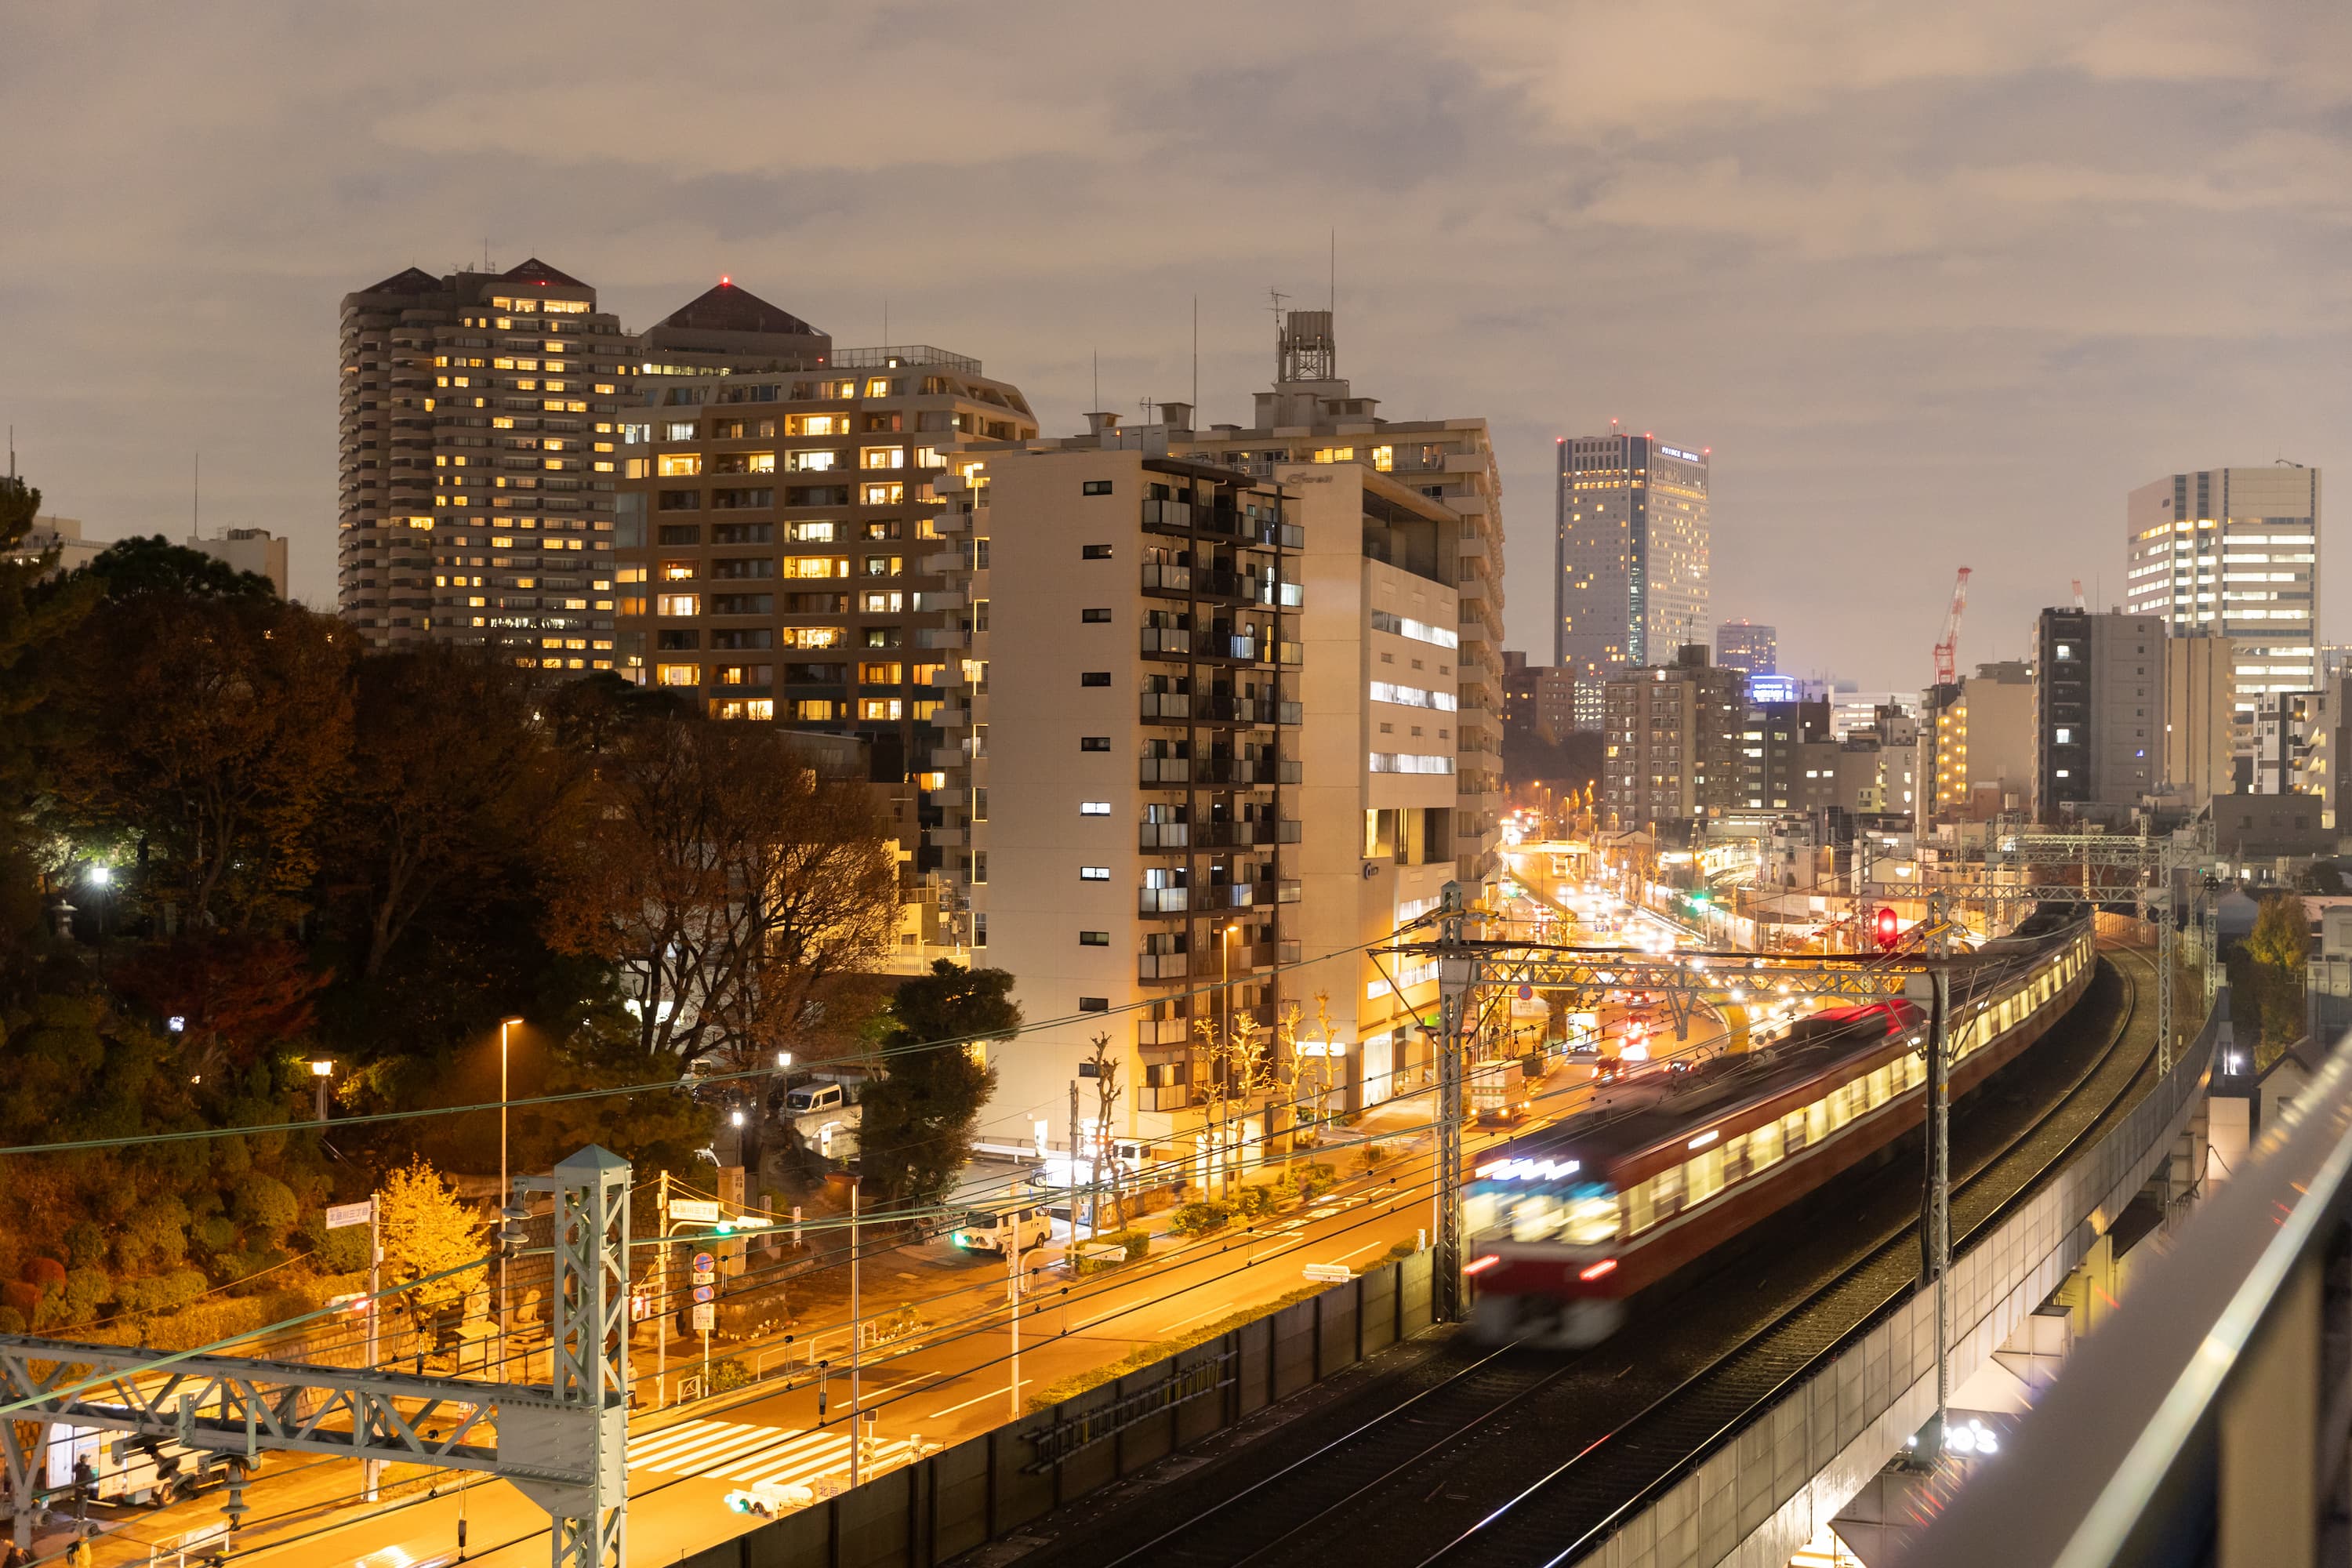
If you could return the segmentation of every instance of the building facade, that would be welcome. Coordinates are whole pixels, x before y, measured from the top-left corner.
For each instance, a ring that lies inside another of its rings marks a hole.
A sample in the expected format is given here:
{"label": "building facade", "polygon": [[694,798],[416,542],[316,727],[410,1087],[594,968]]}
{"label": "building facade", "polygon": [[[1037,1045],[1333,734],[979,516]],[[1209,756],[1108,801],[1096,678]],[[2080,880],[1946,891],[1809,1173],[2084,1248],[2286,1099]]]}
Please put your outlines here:
{"label": "building facade", "polygon": [[1932,821],[1983,820],[2004,812],[2026,810],[2031,803],[2035,751],[2034,710],[2035,687],[2032,667],[2024,661],[1998,661],[1979,665],[1974,674],[1950,685],[1932,688],[1923,695],[1916,778],[1921,826]]}
{"label": "building facade", "polygon": [[1621,672],[1605,684],[1602,806],[1619,828],[1644,827],[1663,822],[1719,816],[1735,808],[1739,800],[1742,722],[1746,710],[1742,675],[1710,665],[1706,644],[1687,644],[1671,664]]}
{"label": "building facade", "polygon": [[1750,676],[1777,674],[1777,635],[1774,626],[1742,620],[1719,624],[1716,633],[1716,662],[1722,667],[1736,668]]}
{"label": "building facade", "polygon": [[2201,808],[2213,795],[2231,794],[2233,788],[2233,734],[2236,725],[2232,640],[2217,632],[2192,631],[2165,638],[2164,779],[2170,787],[2184,794],[2191,809]]}
{"label": "building facade", "polygon": [[1709,453],[1613,430],[1606,435],[1559,440],[1556,500],[1556,580],[1558,597],[1554,663],[1595,687],[1623,669],[1674,662],[1679,648],[1705,637],[1713,622],[1709,615]]}
{"label": "building facade", "polygon": [[2126,612],[2157,616],[2175,634],[2199,632],[2227,637],[2231,645],[2235,750],[2242,755],[2251,752],[2252,717],[2266,697],[2318,689],[2321,672],[2317,633],[2321,474],[2317,468],[2282,464],[2178,473],[2130,491],[2126,510]]}
{"label": "building facade", "polygon": [[2157,616],[2050,607],[2037,616],[2034,671],[2034,756],[2031,809],[2036,821],[2053,824],[2067,816],[2122,813],[2156,790],[2162,778],[2165,653],[2165,624]]}
{"label": "building facade", "polygon": [[614,667],[614,510],[620,411],[630,392],[633,343],[614,316],[598,310],[594,289],[534,258],[501,273],[463,271],[438,278],[412,267],[342,300],[338,558],[339,613],[375,649],[428,639],[499,647],[523,665],[568,671]]}
{"label": "building facade", "polygon": [[[729,282],[678,310],[648,332],[617,508],[621,598],[619,668],[629,679],[686,695],[714,716],[852,734],[866,742],[877,780],[924,782],[933,752],[954,742],[937,722],[955,651],[932,645],[943,609],[987,615],[966,597],[967,543],[934,531],[935,485],[962,441],[1027,438],[1037,427],[1018,388],[984,376],[980,361],[924,345],[835,351],[826,335]],[[948,849],[927,837],[916,853],[919,870],[960,870]]]}
{"label": "building facade", "polygon": [[289,596],[289,541],[261,528],[222,528],[208,536],[191,535],[184,541],[187,548],[207,554],[236,570],[268,578],[282,599]]}

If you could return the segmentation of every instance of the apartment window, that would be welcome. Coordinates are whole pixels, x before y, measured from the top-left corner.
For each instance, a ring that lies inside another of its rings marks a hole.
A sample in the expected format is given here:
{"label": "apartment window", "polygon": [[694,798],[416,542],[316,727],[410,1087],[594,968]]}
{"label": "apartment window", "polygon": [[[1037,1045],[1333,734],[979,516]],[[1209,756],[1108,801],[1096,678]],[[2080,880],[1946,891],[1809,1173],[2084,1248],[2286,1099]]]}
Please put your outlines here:
{"label": "apartment window", "polygon": [[1109,868],[1101,866],[1081,866],[1079,874],[1082,880],[1094,881],[1108,881],[1110,877]]}
{"label": "apartment window", "polygon": [[835,717],[836,702],[828,699],[808,699],[796,701],[793,711],[796,718],[804,721],[833,721]]}
{"label": "apartment window", "polygon": [[1082,624],[1108,624],[1113,616],[1111,611],[1108,607],[1093,608],[1082,608],[1081,615]]}
{"label": "apartment window", "polygon": [[895,685],[900,683],[902,668],[898,662],[865,662],[860,665],[860,681],[865,684]]}
{"label": "apartment window", "polygon": [[698,544],[700,540],[700,528],[698,524],[664,524],[658,530],[657,543],[663,546],[691,546]]}
{"label": "apartment window", "polygon": [[[1077,1005],[1078,1010],[1082,1012],[1108,1012],[1109,1008],[1108,997],[1080,996]],[[1080,1064],[1086,1066],[1090,1064]]]}
{"label": "apartment window", "polygon": [[1090,560],[1108,560],[1112,558],[1112,545],[1106,543],[1082,545],[1082,559]]}
{"label": "apartment window", "polygon": [[695,686],[698,681],[698,667],[691,664],[660,664],[656,667],[656,684],[667,687]]}
{"label": "apartment window", "polygon": [[988,933],[988,918],[986,912],[975,911],[973,915],[973,944],[975,948],[986,947],[989,942]]}
{"label": "apartment window", "polygon": [[[1081,673],[1081,686],[1090,688],[1106,688],[1111,685],[1111,673],[1108,671],[1087,671]],[[690,614],[691,610],[681,613]]]}
{"label": "apartment window", "polygon": [[1107,801],[1082,801],[1079,805],[1079,814],[1083,816],[1095,816],[1108,817],[1111,813],[1111,804]]}
{"label": "apartment window", "polygon": [[904,502],[904,484],[898,482],[884,483],[866,483],[860,487],[864,505],[898,505]]}
{"label": "apartment window", "polygon": [[659,570],[660,579],[664,581],[691,581],[697,574],[696,564],[690,561],[671,560],[661,563]]}
{"label": "apartment window", "polygon": [[830,521],[800,521],[791,525],[791,537],[800,542],[833,542],[836,537],[836,523]]}
{"label": "apartment window", "polygon": [[864,699],[860,704],[860,718],[865,721],[897,721],[902,717],[902,701],[898,699]]}
{"label": "apartment window", "polygon": [[699,595],[691,594],[667,594],[656,595],[656,614],[660,616],[684,617],[696,616],[699,609]]}
{"label": "apartment window", "polygon": [[1110,738],[1107,736],[1082,736],[1080,742],[1081,752],[1108,752],[1111,749]]}
{"label": "apartment window", "polygon": [[1082,495],[1090,496],[1102,496],[1113,494],[1113,481],[1107,479],[1083,481],[1082,486]]}
{"label": "apartment window", "polygon": [[1106,931],[1082,931],[1079,934],[1079,944],[1083,946],[1097,947],[1108,947],[1109,943],[1109,933]]}
{"label": "apartment window", "polygon": [[700,454],[689,453],[661,454],[657,460],[656,471],[662,477],[688,477],[699,475],[701,469]]}

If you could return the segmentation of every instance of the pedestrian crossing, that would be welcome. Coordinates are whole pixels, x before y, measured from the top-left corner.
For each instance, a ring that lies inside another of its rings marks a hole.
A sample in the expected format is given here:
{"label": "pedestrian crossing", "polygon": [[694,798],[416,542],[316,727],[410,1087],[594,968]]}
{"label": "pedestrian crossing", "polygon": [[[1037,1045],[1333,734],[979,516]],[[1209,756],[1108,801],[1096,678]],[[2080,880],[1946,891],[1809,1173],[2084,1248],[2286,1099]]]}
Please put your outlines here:
{"label": "pedestrian crossing", "polygon": [[[749,1485],[763,1482],[788,1485],[810,1482],[836,1472],[847,1474],[850,1440],[845,1423],[818,1432],[707,1419],[695,1419],[629,1442],[627,1468]],[[878,1468],[894,1465],[906,1458],[907,1441],[876,1441],[867,1450],[867,1462]]]}

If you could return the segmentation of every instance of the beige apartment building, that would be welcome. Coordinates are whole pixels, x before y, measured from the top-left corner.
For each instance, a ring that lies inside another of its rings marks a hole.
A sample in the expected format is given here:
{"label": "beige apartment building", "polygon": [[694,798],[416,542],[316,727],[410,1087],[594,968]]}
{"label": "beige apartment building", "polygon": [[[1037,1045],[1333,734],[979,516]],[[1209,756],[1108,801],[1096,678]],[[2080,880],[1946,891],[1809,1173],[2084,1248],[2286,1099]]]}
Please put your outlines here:
{"label": "beige apartment building", "polygon": [[438,278],[414,267],[344,298],[341,315],[338,566],[340,615],[374,648],[431,639],[500,646],[527,666],[571,671],[613,668],[613,503],[618,467],[616,416],[629,387],[632,342],[614,316],[597,311],[594,289],[534,258],[501,273],[460,271]]}
{"label": "beige apartment building", "polygon": [[1195,413],[1186,403],[1161,404],[1162,423],[1137,434],[1138,440],[1165,438],[1170,451],[1267,476],[1287,464],[1354,465],[1385,476],[1390,484],[1437,503],[1461,520],[1453,542],[1454,559],[1437,570],[1455,588],[1457,658],[1452,659],[1460,705],[1449,725],[1455,749],[1453,844],[1456,876],[1466,887],[1491,892],[1501,870],[1496,852],[1503,806],[1501,751],[1505,701],[1503,647],[1503,531],[1499,480],[1487,425],[1482,417],[1402,421],[1378,416],[1379,399],[1359,395],[1338,372],[1332,312],[1288,311],[1277,337],[1274,388],[1255,394],[1253,424],[1192,428]]}
{"label": "beige apartment building", "polygon": [[[933,531],[933,485],[960,441],[1023,439],[1036,424],[1017,387],[984,376],[980,361],[926,345],[835,350],[828,335],[726,281],[644,334],[635,405],[625,425],[625,468],[618,498],[619,668],[631,679],[686,695],[716,717],[855,735],[867,742],[876,779],[928,793],[944,785],[932,754],[954,742],[940,722],[957,652],[940,642],[940,612],[967,609],[964,549]],[[950,835],[920,831],[938,821],[938,810],[913,797],[907,829],[917,872],[933,877],[929,937],[954,945],[961,902],[937,897],[968,875],[968,850]]]}
{"label": "beige apartment building", "polygon": [[272,584],[280,598],[289,597],[289,541],[262,528],[225,527],[208,536],[189,534],[184,541],[187,547],[217,559],[234,570],[265,577]]}

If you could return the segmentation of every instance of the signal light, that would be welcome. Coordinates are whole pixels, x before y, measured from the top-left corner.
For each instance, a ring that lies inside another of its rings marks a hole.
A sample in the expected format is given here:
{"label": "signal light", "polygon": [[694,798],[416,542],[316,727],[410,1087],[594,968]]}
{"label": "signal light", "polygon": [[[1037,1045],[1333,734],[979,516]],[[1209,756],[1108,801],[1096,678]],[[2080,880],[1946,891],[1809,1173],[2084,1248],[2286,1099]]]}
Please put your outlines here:
{"label": "signal light", "polygon": [[1899,924],[1896,913],[1891,907],[1882,907],[1876,914],[1875,940],[1882,949],[1892,949],[1899,941]]}

